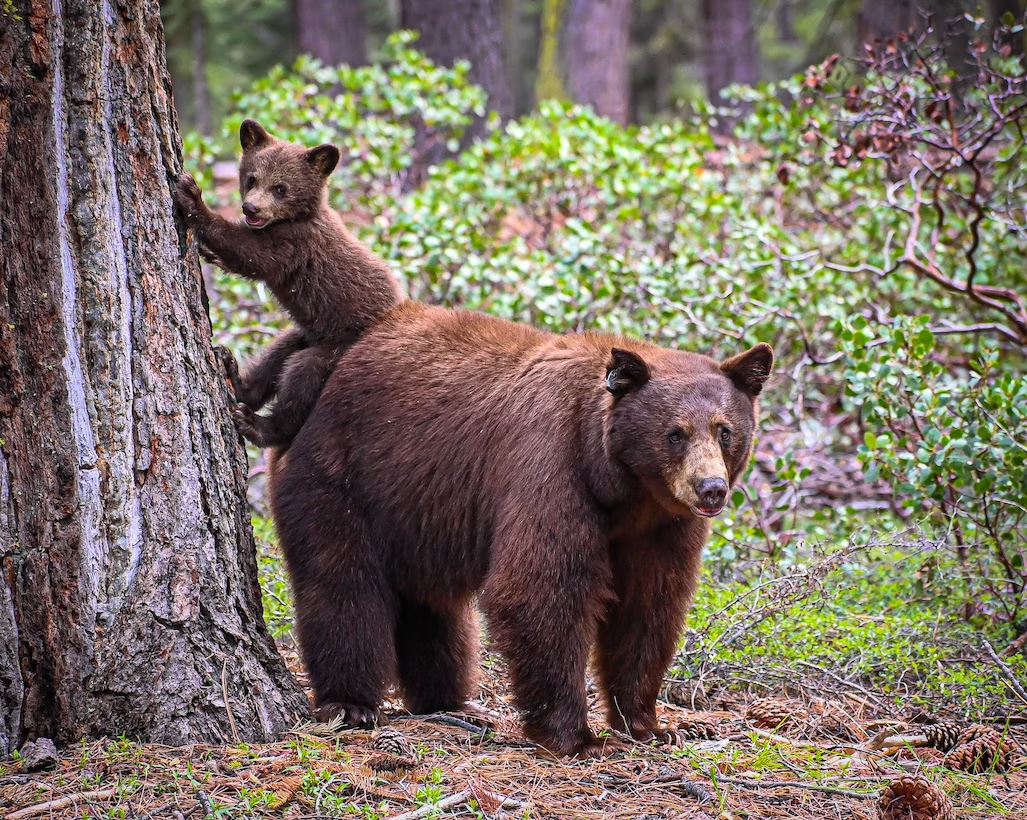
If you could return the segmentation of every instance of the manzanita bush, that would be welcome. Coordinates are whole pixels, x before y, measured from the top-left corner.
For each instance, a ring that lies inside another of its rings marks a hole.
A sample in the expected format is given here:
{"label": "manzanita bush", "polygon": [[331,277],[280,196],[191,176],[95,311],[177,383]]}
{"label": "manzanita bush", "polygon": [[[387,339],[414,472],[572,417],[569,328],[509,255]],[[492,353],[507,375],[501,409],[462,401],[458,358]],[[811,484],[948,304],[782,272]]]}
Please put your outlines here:
{"label": "manzanita bush", "polygon": [[[1023,62],[997,47],[972,45],[974,83],[961,82],[923,38],[876,46],[861,66],[834,61],[784,83],[735,91],[751,110],[730,140],[715,139],[707,124],[716,112],[639,127],[621,127],[581,107],[551,101],[517,122],[488,122],[484,138],[457,154],[466,127],[485,111],[482,91],[467,82],[467,65],[439,68],[416,51],[410,34],[393,35],[377,66],[328,68],[306,58],[242,91],[219,140],[186,139],[189,169],[208,173],[213,158],[233,155],[239,120],[254,116],[278,136],[306,143],[336,142],[345,158],[332,180],[332,200],[418,299],[486,311],[560,332],[594,329],[630,334],[723,357],[760,340],[774,344],[780,364],[763,402],[764,422],[754,467],[710,547],[711,565],[722,574],[743,573],[755,560],[801,561],[805,543],[843,543],[856,531],[919,523],[1003,603],[997,614],[1015,624],[1025,618],[1024,548],[1021,526],[1025,497],[1024,293],[1027,289],[1023,126],[1027,121]],[[263,292],[218,273],[211,310],[218,335],[244,349],[277,326],[277,311]]]}

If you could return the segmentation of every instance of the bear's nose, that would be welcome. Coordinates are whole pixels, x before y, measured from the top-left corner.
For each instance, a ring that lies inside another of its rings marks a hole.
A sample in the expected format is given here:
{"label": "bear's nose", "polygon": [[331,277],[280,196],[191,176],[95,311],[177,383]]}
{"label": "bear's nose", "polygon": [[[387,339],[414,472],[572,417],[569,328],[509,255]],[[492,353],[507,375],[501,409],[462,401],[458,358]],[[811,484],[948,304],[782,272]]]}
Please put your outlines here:
{"label": "bear's nose", "polygon": [[728,486],[725,480],[719,476],[701,479],[696,488],[700,506],[704,510],[719,510],[725,503],[728,490]]}
{"label": "bear's nose", "polygon": [[242,204],[242,210],[245,216],[254,217],[258,215],[259,209],[253,204],[247,201]]}

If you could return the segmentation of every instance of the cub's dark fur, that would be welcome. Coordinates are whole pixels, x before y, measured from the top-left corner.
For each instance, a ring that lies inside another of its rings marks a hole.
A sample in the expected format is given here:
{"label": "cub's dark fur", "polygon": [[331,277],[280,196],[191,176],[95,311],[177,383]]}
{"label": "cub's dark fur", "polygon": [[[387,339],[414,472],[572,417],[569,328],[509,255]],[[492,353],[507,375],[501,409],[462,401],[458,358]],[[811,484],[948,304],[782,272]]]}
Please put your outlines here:
{"label": "cub's dark fur", "polygon": [[[255,120],[245,120],[240,129],[242,152],[239,169],[244,222],[231,222],[213,212],[203,203],[201,191],[191,176],[183,173],[176,188],[176,204],[203,249],[231,272],[266,283],[299,326],[281,333],[240,376],[233,354],[220,348],[239,403],[233,410],[237,425],[245,437],[261,447],[287,447],[313,408],[338,356],[372,323],[404,298],[387,264],[354,238],[327,204],[327,180],[339,161],[339,149],[327,143],[310,149],[271,137]],[[255,412],[274,396],[276,401],[270,416],[258,416]]]}
{"label": "cub's dark fur", "polygon": [[598,334],[558,336],[480,314],[429,307],[408,300],[387,313],[340,358],[318,404],[289,450],[272,462],[270,488],[274,517],[294,588],[300,646],[323,717],[342,714],[351,725],[374,723],[388,687],[398,683],[409,711],[458,709],[473,692],[477,637],[472,604],[478,595],[494,645],[508,662],[514,695],[529,736],[557,754],[602,755],[603,743],[589,730],[584,672],[592,649],[611,725],[640,738],[671,738],[657,723],[656,700],[697,581],[702,548],[732,486],[750,460],[758,396],[773,366],[772,349],[764,344],[722,362],[621,337]]}

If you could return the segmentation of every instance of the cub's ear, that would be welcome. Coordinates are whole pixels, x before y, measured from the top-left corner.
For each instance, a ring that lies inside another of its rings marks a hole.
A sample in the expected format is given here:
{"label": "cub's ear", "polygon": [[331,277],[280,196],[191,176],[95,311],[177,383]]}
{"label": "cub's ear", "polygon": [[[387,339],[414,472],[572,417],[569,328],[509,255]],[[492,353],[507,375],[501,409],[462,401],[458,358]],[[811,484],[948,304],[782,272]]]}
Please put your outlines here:
{"label": "cub's ear", "polygon": [[250,119],[245,119],[240,126],[240,139],[241,147],[245,150],[262,147],[270,142],[271,138],[267,131],[254,120]]}
{"label": "cub's ear", "polygon": [[322,176],[327,177],[332,173],[339,161],[340,157],[339,149],[335,146],[330,144],[325,144],[309,149],[306,154],[307,160],[314,168],[320,172]]}
{"label": "cub's ear", "polygon": [[721,371],[733,382],[736,387],[752,397],[758,396],[771,373],[774,361],[774,355],[771,345],[764,343],[760,343],[749,350],[733,357],[724,362],[720,365]]}
{"label": "cub's ear", "polygon": [[651,374],[648,366],[640,356],[624,349],[613,348],[611,359],[607,366],[607,372],[605,380],[605,388],[617,397],[623,396],[629,392],[640,387],[649,381]]}

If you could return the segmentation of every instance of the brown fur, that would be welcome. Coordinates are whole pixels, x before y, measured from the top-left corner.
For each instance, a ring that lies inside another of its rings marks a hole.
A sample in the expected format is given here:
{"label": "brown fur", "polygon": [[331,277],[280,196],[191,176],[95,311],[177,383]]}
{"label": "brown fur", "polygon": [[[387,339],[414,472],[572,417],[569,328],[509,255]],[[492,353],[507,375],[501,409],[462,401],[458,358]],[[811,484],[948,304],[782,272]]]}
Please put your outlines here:
{"label": "brown fur", "polygon": [[[240,403],[233,412],[241,433],[261,447],[287,447],[313,408],[338,356],[372,323],[404,298],[388,266],[348,232],[339,218],[327,205],[327,180],[339,160],[338,148],[328,144],[309,149],[271,137],[258,123],[247,119],[241,126],[240,190],[246,222],[233,223],[212,212],[203,202],[201,191],[188,173],[179,178],[175,202],[203,249],[231,272],[266,283],[299,327],[280,334],[241,376],[231,352],[219,348]],[[278,396],[271,416],[258,416],[254,413],[274,395]]]}
{"label": "brown fur", "polygon": [[272,507],[294,587],[300,645],[321,708],[354,724],[373,723],[388,685],[399,684],[408,709],[415,712],[458,708],[473,692],[476,637],[471,604],[478,594],[493,643],[509,664],[515,698],[529,736],[556,754],[597,755],[601,747],[587,725],[584,677],[593,646],[611,725],[640,738],[659,736],[655,702],[696,584],[702,548],[727,490],[749,462],[759,392],[772,367],[772,351],[763,344],[725,363],[606,334],[556,336],[487,316],[406,302],[390,312],[341,357],[317,407],[285,456],[271,470]]}

